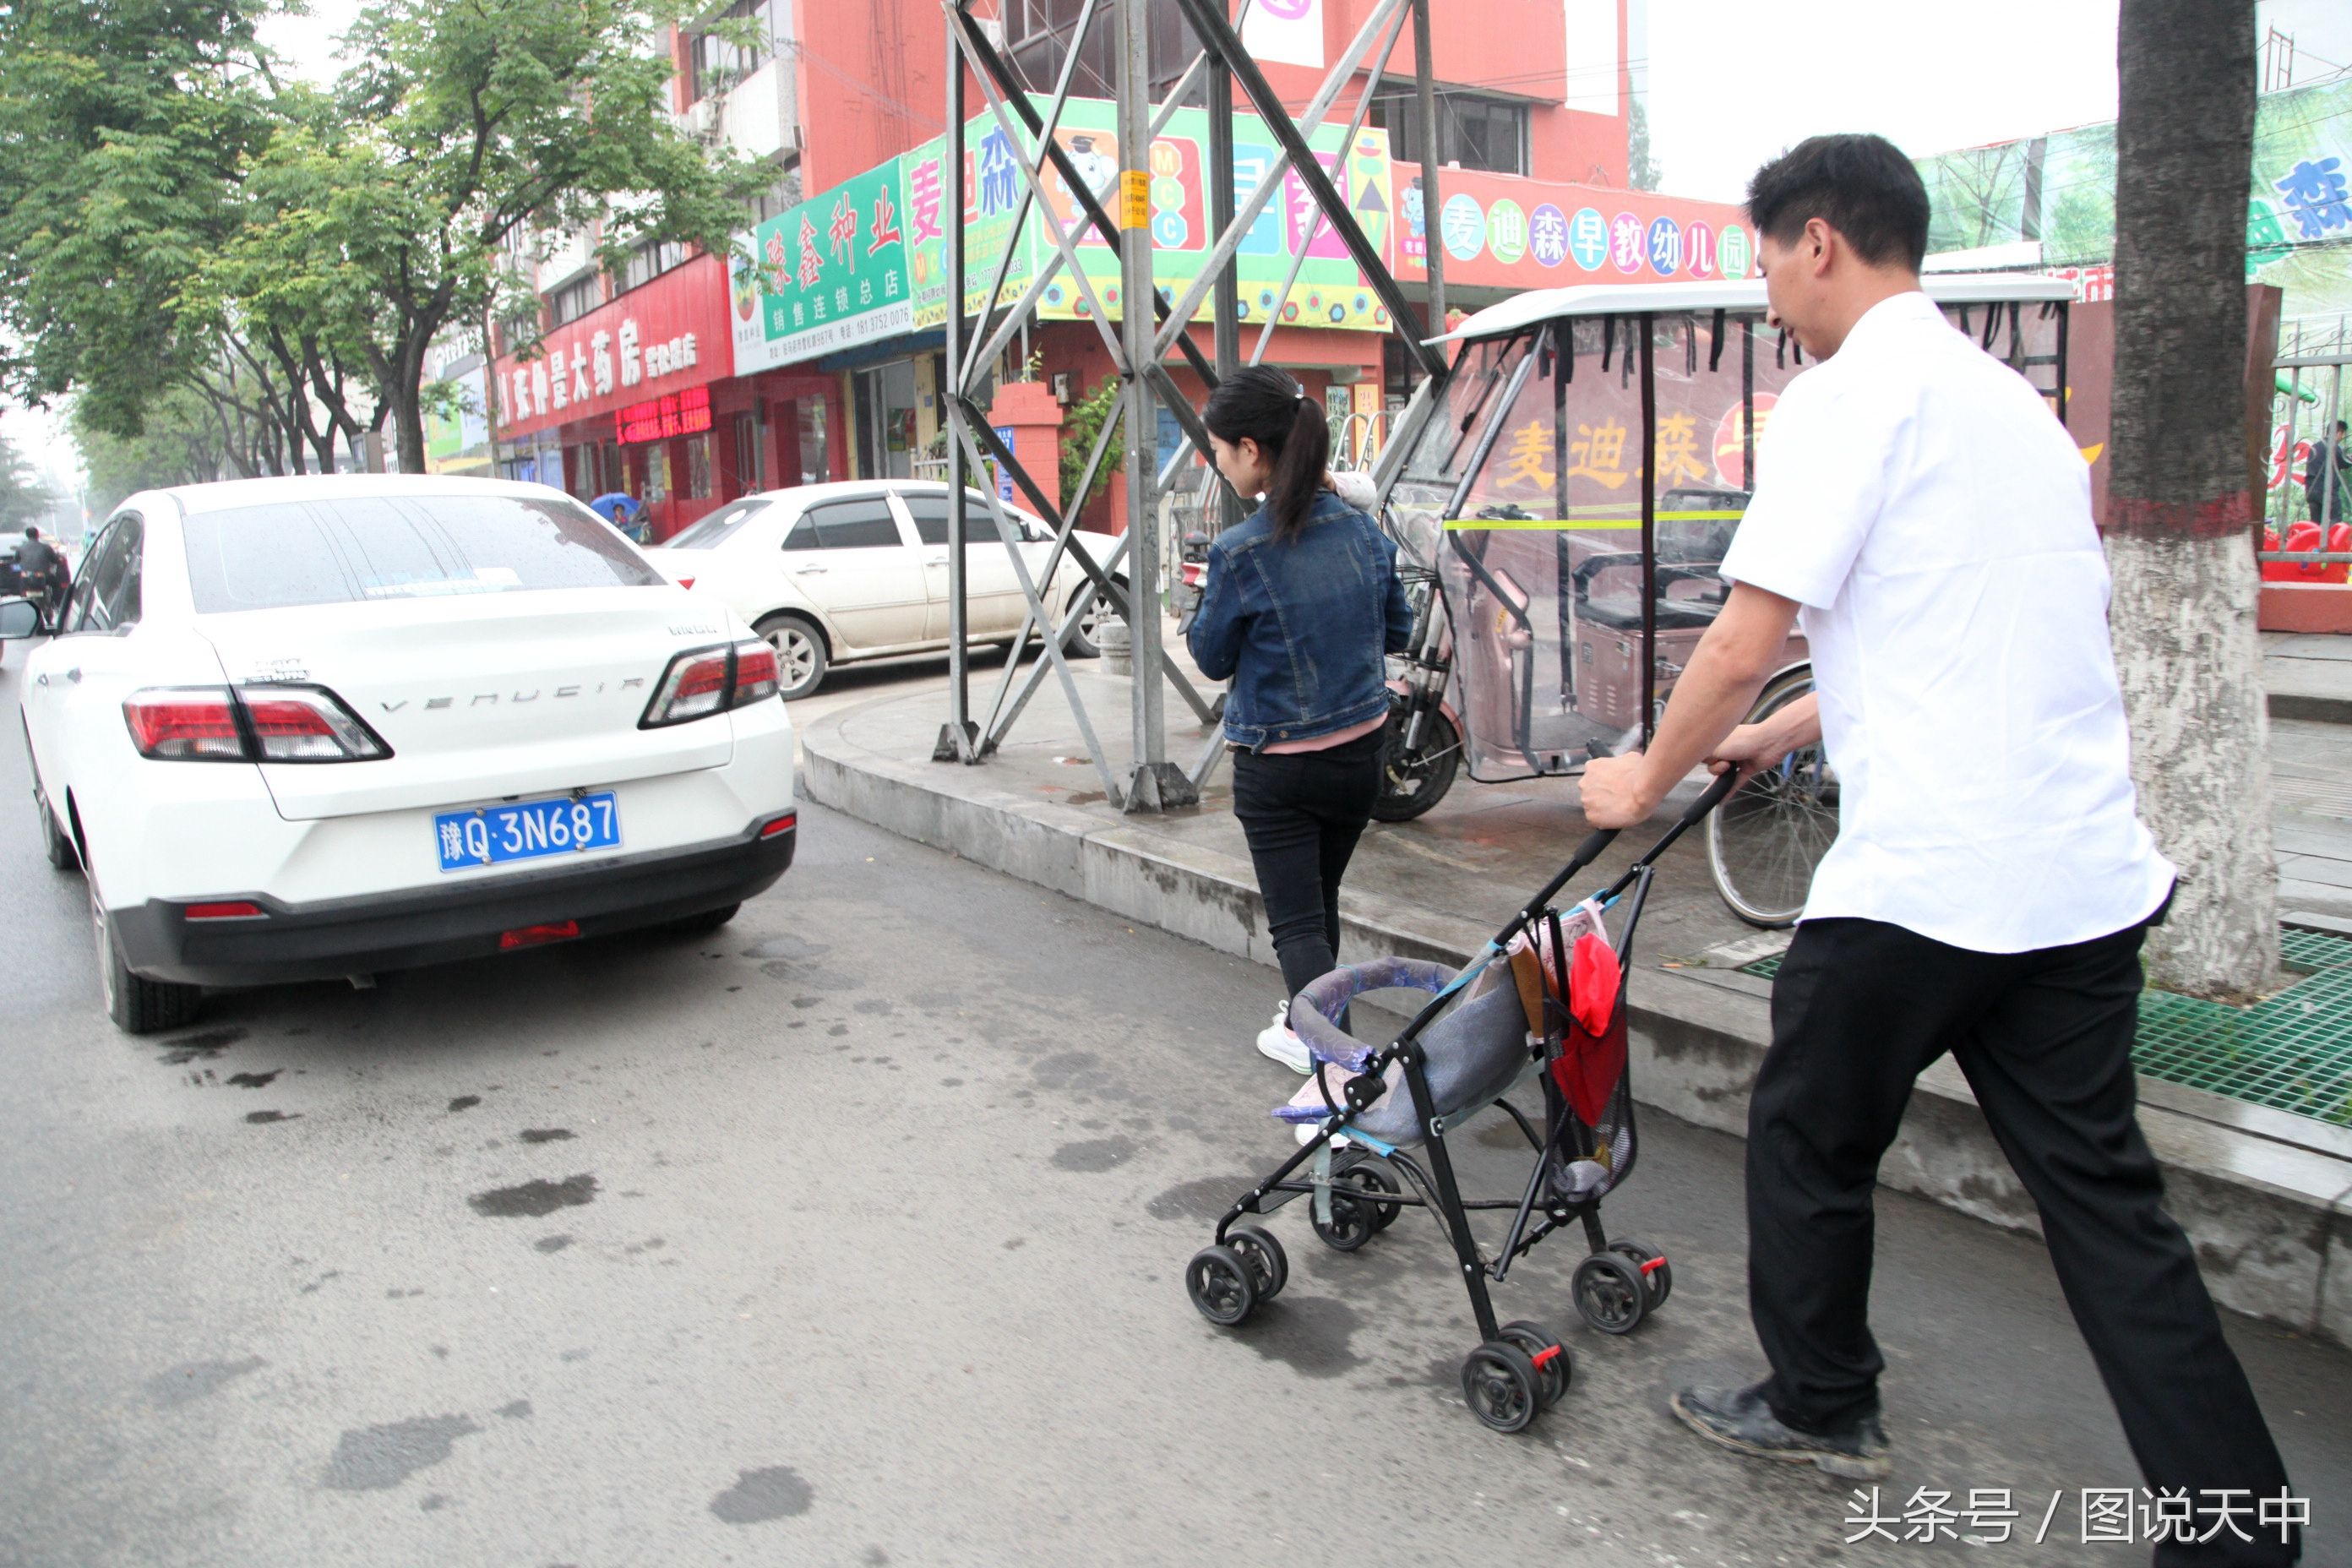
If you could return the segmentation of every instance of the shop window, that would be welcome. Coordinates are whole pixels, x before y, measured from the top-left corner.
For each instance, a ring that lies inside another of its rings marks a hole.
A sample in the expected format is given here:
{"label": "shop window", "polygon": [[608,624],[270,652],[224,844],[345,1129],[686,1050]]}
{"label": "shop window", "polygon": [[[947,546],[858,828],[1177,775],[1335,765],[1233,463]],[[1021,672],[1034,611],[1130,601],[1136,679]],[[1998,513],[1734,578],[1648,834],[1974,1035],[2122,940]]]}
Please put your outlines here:
{"label": "shop window", "polygon": [[[1440,89],[1436,108],[1440,165],[1524,175],[1528,174],[1528,111],[1525,103]],[[1421,143],[1417,97],[1411,89],[1385,89],[1374,101],[1370,122],[1388,131],[1393,156],[1401,161],[1426,163]]]}
{"label": "shop window", "polygon": [[710,496],[710,433],[707,430],[700,435],[688,437],[686,444],[686,494],[692,500],[708,500]]}

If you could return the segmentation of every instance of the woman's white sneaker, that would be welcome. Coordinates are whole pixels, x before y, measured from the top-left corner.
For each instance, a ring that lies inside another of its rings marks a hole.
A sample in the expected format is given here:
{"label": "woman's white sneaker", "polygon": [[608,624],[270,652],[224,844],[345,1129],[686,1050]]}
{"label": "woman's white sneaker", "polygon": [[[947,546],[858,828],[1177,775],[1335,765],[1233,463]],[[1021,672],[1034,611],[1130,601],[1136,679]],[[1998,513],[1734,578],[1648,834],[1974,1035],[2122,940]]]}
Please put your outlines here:
{"label": "woman's white sneaker", "polygon": [[1257,1035],[1256,1047],[1261,1054],[1303,1076],[1311,1070],[1312,1063],[1307,1048],[1286,1023],[1289,1006],[1286,1001],[1276,1007],[1270,1025]]}

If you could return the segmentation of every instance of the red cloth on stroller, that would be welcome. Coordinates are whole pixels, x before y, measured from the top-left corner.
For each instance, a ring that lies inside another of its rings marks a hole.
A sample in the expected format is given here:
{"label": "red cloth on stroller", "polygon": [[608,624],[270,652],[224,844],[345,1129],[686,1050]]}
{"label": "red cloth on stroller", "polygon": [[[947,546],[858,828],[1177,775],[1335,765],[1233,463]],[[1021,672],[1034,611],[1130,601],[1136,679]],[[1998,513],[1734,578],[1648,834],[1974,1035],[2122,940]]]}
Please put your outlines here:
{"label": "red cloth on stroller", "polygon": [[1588,1126],[1601,1126],[1625,1068],[1628,1049],[1627,1025],[1622,1002],[1623,981],[1619,957],[1604,939],[1588,931],[1573,945],[1570,978],[1570,1023],[1565,1032],[1562,1054],[1549,1068],[1554,1080],[1580,1121]]}

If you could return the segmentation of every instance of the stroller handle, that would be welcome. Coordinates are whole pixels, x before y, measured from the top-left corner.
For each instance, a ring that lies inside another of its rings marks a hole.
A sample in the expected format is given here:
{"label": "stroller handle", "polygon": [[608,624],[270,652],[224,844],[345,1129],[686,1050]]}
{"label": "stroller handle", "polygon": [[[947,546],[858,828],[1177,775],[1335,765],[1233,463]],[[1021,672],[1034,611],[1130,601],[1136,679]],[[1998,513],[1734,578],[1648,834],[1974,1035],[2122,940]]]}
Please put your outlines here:
{"label": "stroller handle", "polygon": [[[1739,769],[1733,767],[1717,775],[1703,794],[1648,851],[1639,858],[1610,891],[1612,895],[1628,886],[1641,871],[1652,865],[1686,832],[1717,808],[1739,784]],[[1618,829],[1594,831],[1578,848],[1569,863],[1535,897],[1496,940],[1498,945],[1507,943],[1524,926],[1535,921],[1573,878],[1605,853],[1620,834]]]}

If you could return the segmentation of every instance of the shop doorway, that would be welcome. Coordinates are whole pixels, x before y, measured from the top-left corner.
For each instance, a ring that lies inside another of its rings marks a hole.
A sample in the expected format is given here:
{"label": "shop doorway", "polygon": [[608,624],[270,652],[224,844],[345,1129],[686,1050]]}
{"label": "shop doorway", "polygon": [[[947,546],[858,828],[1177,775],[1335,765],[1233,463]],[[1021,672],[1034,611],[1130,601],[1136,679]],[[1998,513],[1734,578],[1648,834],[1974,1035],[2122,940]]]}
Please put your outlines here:
{"label": "shop doorway", "polygon": [[917,395],[913,360],[908,359],[854,374],[856,419],[862,478],[910,478],[917,447]]}

